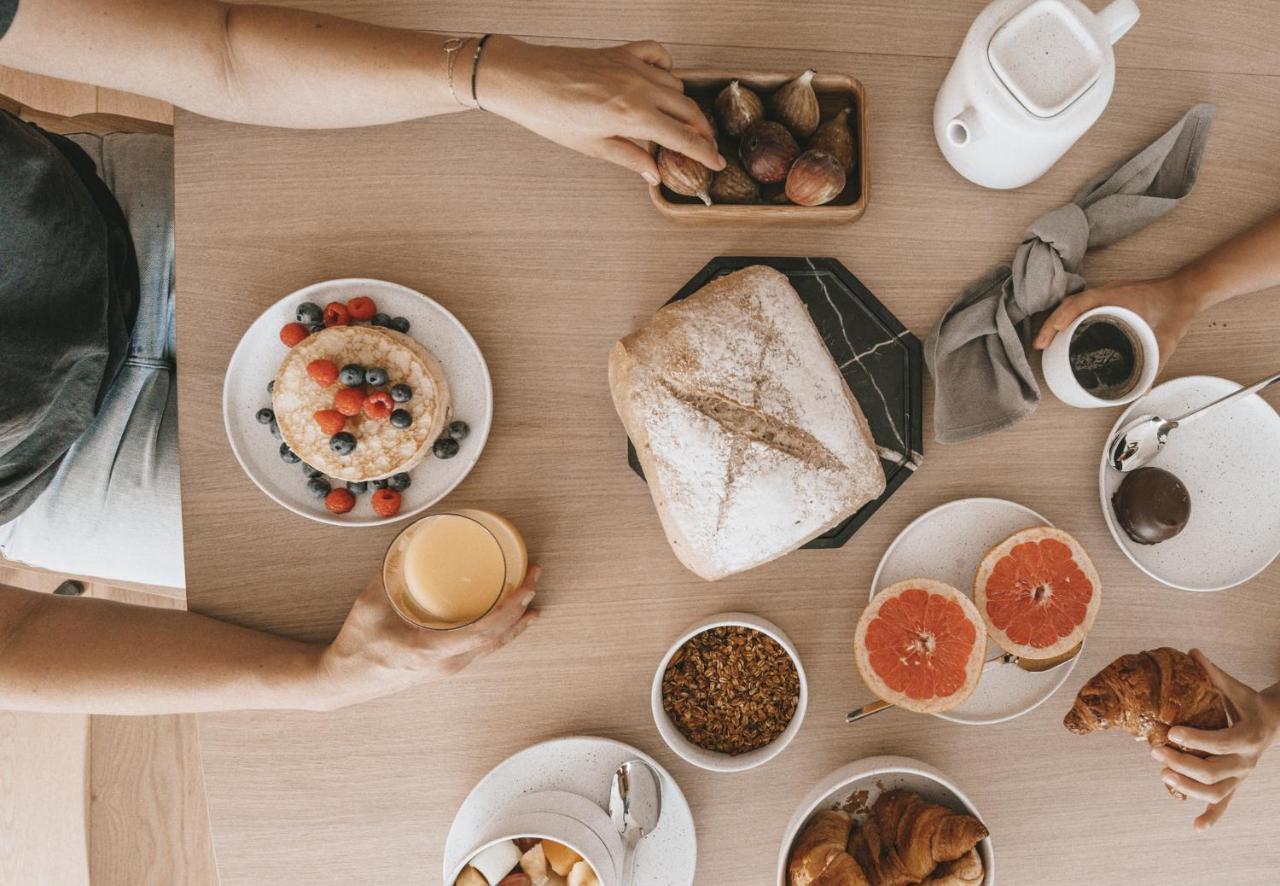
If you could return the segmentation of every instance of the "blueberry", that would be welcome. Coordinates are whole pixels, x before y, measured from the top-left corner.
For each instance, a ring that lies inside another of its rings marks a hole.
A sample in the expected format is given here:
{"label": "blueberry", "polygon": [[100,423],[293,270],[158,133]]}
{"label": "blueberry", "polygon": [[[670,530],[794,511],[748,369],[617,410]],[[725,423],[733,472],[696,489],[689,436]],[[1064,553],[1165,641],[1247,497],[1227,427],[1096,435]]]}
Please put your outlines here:
{"label": "blueberry", "polygon": [[377,489],[383,489],[388,487],[389,483],[387,478],[384,478],[371,481],[374,488]]}
{"label": "blueberry", "polygon": [[469,425],[464,421],[459,420],[453,422],[447,427],[447,434],[455,440],[460,441],[466,438],[469,434]]}
{"label": "blueberry", "polygon": [[442,459],[446,459],[454,457],[458,452],[460,447],[457,441],[448,437],[441,437],[434,442],[432,451],[435,456]]}
{"label": "blueberry", "polygon": [[331,486],[329,482],[322,477],[317,477],[309,480],[307,486],[308,491],[312,493],[316,498],[323,499],[331,492]]}
{"label": "blueberry", "polygon": [[267,384],[267,390],[269,394],[273,394],[274,388],[274,378]]}
{"label": "blueberry", "polygon": [[354,495],[358,495],[363,494],[367,491],[368,485],[367,481],[348,481],[346,484],[346,488]]}
{"label": "blueberry", "polygon": [[269,424],[269,428],[271,435],[279,440],[282,436],[277,421],[273,418]]}
{"label": "blueberry", "polygon": [[323,319],[323,312],[320,306],[311,302],[305,302],[298,306],[296,316],[298,322],[308,326],[321,323]]}
{"label": "blueberry", "polygon": [[339,379],[342,384],[349,387],[357,386],[363,383],[364,377],[364,368],[357,364],[348,364],[343,366],[339,373]]}
{"label": "blueberry", "polygon": [[279,453],[282,460],[289,464],[297,463],[301,460],[299,456],[291,450],[287,444],[282,442],[279,449]]}
{"label": "blueberry", "polygon": [[403,409],[395,409],[390,415],[389,420],[393,427],[401,429],[410,427],[413,421],[411,413]]}
{"label": "blueberry", "polygon": [[374,367],[364,369],[364,380],[366,384],[376,387],[381,386],[386,384],[388,380],[388,375],[385,369]]}
{"label": "blueberry", "polygon": [[354,451],[356,447],[356,439],[351,433],[343,431],[336,434],[331,437],[329,443],[332,450],[339,455],[347,455]]}
{"label": "blueberry", "polygon": [[275,415],[273,409],[264,407],[256,412],[256,420],[261,424],[269,424],[275,421]]}
{"label": "blueberry", "polygon": [[304,462],[301,465],[304,475],[310,479],[323,476],[323,472]]}
{"label": "blueberry", "polygon": [[407,384],[399,383],[392,386],[389,390],[390,395],[395,402],[400,403],[409,401],[412,397],[412,390]]}
{"label": "blueberry", "polygon": [[390,327],[392,323],[391,318],[387,313],[377,312],[371,320],[371,325],[381,327]]}
{"label": "blueberry", "polygon": [[402,492],[411,485],[411,478],[408,473],[402,472],[396,474],[389,478],[387,487],[396,492]]}
{"label": "blueberry", "polygon": [[390,319],[390,327],[396,331],[403,333],[407,333],[410,328],[410,323],[408,319],[400,316]]}

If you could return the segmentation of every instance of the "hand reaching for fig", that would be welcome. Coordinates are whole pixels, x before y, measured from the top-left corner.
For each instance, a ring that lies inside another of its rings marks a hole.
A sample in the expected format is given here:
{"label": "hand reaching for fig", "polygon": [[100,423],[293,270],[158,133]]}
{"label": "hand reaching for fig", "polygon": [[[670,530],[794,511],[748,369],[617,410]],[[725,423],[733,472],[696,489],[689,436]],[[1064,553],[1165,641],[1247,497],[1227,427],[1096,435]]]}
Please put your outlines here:
{"label": "hand reaching for fig", "polygon": [[664,47],[650,40],[601,49],[586,49],[528,44],[510,37],[494,35],[486,44],[477,80],[477,96],[482,106],[552,141],[589,156],[605,159],[638,173],[653,185],[660,181],[654,157],[633,140],[650,141],[690,157],[716,171],[725,166],[706,117],[696,103],[683,94],[683,83],[671,73],[672,59]]}
{"label": "hand reaching for fig", "polygon": [[1190,654],[1205,670],[1214,686],[1226,697],[1232,710],[1232,726],[1217,730],[1202,730],[1181,726],[1170,728],[1168,736],[1171,741],[1193,753],[1184,753],[1169,745],[1152,751],[1152,756],[1163,764],[1162,777],[1166,785],[1179,794],[1208,803],[1205,810],[1195,821],[1196,831],[1211,828],[1225,812],[1237,788],[1256,766],[1261,756],[1280,736],[1280,683],[1260,692],[1242,683],[1210,662],[1201,651],[1193,649]]}

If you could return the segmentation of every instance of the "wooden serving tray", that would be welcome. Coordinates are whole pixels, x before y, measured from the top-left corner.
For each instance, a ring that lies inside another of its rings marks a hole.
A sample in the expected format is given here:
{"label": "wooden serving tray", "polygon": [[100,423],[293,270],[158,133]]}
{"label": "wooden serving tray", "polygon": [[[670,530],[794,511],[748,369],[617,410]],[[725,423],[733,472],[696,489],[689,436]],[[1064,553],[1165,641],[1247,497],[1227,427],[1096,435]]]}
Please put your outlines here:
{"label": "wooden serving tray", "polygon": [[[866,95],[861,82],[851,76],[818,72],[812,80],[824,121],[845,107],[853,107],[849,120],[855,144],[855,165],[848,178],[845,190],[831,202],[820,206],[808,207],[791,204],[703,204],[700,199],[676,194],[663,186],[648,186],[651,200],[659,211],[671,221],[696,224],[847,223],[860,219],[866,208],[869,194],[869,175]],[[675,70],[685,84],[687,94],[704,107],[711,107],[715,96],[733,79],[763,94],[772,92],[802,72],[782,73],[734,72],[710,69]],[[656,152],[657,146],[651,143],[650,150]]]}

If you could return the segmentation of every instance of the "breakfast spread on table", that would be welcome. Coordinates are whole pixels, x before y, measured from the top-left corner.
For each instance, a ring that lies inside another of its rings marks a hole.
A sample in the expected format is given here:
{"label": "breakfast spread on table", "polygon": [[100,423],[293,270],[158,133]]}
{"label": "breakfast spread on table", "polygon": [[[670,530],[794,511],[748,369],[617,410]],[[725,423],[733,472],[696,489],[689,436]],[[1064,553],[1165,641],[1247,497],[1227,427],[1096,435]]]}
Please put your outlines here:
{"label": "breakfast spread on table", "polygon": [[537,838],[516,838],[501,841],[487,847],[474,856],[454,881],[453,886],[601,886],[600,880],[588,862],[572,849],[553,840]]}
{"label": "breakfast spread on table", "polygon": [[985,869],[975,847],[989,835],[986,826],[976,817],[927,800],[912,791],[897,789],[883,792],[860,821],[843,809],[824,809],[814,814],[791,846],[786,886],[909,886],[916,883],[937,886],[959,886],[983,883]]}

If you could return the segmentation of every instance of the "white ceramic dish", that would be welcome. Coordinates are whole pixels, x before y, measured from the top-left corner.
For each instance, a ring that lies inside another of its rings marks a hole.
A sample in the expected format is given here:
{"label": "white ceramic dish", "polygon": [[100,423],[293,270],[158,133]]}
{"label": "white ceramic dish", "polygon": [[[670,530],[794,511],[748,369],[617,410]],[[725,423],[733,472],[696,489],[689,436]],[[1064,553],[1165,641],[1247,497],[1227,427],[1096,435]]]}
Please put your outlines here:
{"label": "white ceramic dish", "polygon": [[1158,545],[1140,545],[1130,539],[1116,523],[1110,501],[1124,476],[1107,465],[1106,444],[1122,426],[1144,414],[1173,418],[1242,387],[1236,382],[1209,376],[1189,376],[1162,383],[1128,408],[1107,435],[1099,463],[1099,490],[1103,515],[1116,543],[1139,569],[1163,584],[1183,590],[1216,591],[1234,587],[1256,576],[1280,555],[1280,417],[1268,403],[1255,393],[1175,432],[1150,466],[1166,469],[1184,482],[1192,501],[1188,526],[1178,535]]}
{"label": "white ceramic dish", "polygon": [[658,827],[637,846],[634,886],[693,886],[697,855],[696,836],[692,812],[677,782],[656,760],[636,748],[611,739],[595,737],[571,737],[542,742],[518,752],[491,770],[473,789],[459,808],[447,837],[442,875],[447,878],[491,838],[484,836],[506,809],[517,815],[546,804],[535,795],[570,797],[566,802],[552,804],[552,814],[564,815],[586,825],[609,847],[615,870],[621,870],[621,846],[607,814],[612,775],[621,763],[638,758],[659,774],[662,794],[662,813]]}
{"label": "white ceramic dish", "polygon": [[[855,791],[867,790],[866,807],[872,805],[882,792],[895,789],[913,790],[927,800],[982,818],[976,807],[957,785],[936,769],[918,760],[894,756],[877,756],[853,762],[833,772],[817,784],[804,799],[789,822],[779,849],[776,884],[787,886],[787,865],[791,847],[802,828],[816,811],[844,804]],[[984,868],[984,878],[980,886],[995,886],[996,863],[992,841],[988,836],[977,845]],[[854,816],[860,822],[866,818],[864,814]]]}
{"label": "white ceramic dish", "polygon": [[[971,596],[974,579],[981,560],[991,548],[1023,528],[1053,524],[1040,514],[1019,504],[997,498],[972,498],[953,501],[925,513],[907,526],[887,548],[872,580],[871,596],[900,581],[922,577],[943,581]],[[972,695],[956,708],[933,715],[952,722],[974,725],[996,724],[1026,714],[1050,698],[1070,675],[1080,655],[1043,672],[1027,672],[1013,664],[995,663],[988,666]],[[988,637],[987,660],[1000,656],[1002,650]]]}
{"label": "white ceramic dish", "polygon": [[[651,709],[659,733],[670,748],[685,761],[708,770],[718,772],[739,772],[760,766],[777,756],[790,744],[801,727],[807,707],[808,693],[806,676],[796,648],[778,626],[763,618],[748,613],[728,612],[707,618],[689,627],[671,646],[658,665],[651,689]],[[722,626],[741,626],[760,631],[775,640],[788,653],[796,668],[799,680],[799,699],[794,717],[780,736],[768,745],[736,756],[703,749],[685,739],[664,711],[662,699],[662,679],[669,662],[686,641],[703,631]]]}
{"label": "white ceramic dish", "polygon": [[468,863],[480,852],[496,843],[519,838],[549,839],[567,846],[588,862],[595,871],[602,886],[617,886],[619,874],[616,865],[622,854],[621,840],[605,812],[583,797],[558,791],[545,791],[524,795],[502,809],[484,829],[476,846],[445,875],[444,886],[451,886]]}
{"label": "white ceramic dish", "polygon": [[[287,509],[312,520],[343,526],[377,526],[409,518],[427,509],[453,490],[474,467],[485,445],[492,421],[493,395],[487,365],[473,338],[455,317],[435,301],[405,286],[372,279],[353,278],[319,282],[287,295],[262,313],[243,335],[228,364],[223,387],[223,422],[235,457],[251,480],[269,497]],[[372,511],[369,494],[359,496],[354,510],[344,515],[331,514],[321,501],[309,494],[300,464],[285,464],[279,456],[279,440],[254,418],[259,409],[272,404],[267,388],[287,351],[278,336],[283,325],[296,319],[297,306],[309,300],[323,307],[329,301],[345,301],[360,294],[373,298],[382,312],[407,318],[411,324],[409,335],[430,350],[442,365],[451,393],[454,419],[466,421],[471,429],[458,455],[445,461],[430,456],[411,472],[412,484],[403,494],[402,510],[393,518],[381,518]]]}

